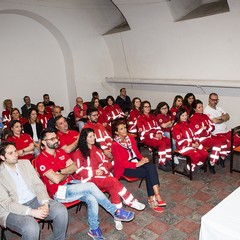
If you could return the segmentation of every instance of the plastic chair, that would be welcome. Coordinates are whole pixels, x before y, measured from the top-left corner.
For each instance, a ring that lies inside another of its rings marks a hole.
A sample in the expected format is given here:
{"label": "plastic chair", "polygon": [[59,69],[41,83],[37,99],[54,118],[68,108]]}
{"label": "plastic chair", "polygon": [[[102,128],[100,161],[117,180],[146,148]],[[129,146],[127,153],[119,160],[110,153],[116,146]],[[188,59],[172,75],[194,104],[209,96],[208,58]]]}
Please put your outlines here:
{"label": "plastic chair", "polygon": [[234,145],[234,137],[236,134],[240,134],[240,126],[238,126],[236,127],[231,129],[231,139],[230,156],[230,173],[235,172],[236,172],[240,173],[240,169],[235,168],[233,165],[234,153],[240,153],[240,146],[236,147]]}
{"label": "plastic chair", "polygon": [[[140,180],[139,178],[132,177],[128,177],[124,175],[123,175],[120,177],[128,182],[134,182]],[[143,178],[142,178],[139,184],[138,188],[140,188],[143,180]]]}

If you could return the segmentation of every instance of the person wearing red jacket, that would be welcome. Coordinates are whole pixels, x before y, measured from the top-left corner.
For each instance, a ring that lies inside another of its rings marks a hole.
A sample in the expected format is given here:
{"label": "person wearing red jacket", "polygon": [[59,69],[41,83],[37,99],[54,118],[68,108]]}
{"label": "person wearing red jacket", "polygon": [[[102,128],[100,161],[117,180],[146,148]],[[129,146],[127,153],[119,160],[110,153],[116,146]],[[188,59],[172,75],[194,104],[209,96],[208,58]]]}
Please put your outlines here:
{"label": "person wearing red jacket", "polygon": [[131,133],[136,134],[137,132],[137,119],[140,115],[140,109],[141,103],[141,99],[137,97],[135,97],[134,99],[133,97],[132,104],[132,108],[128,117],[128,131]]}
{"label": "person wearing red jacket", "polygon": [[191,166],[192,172],[193,171],[194,171],[197,165],[203,165],[206,160],[208,156],[208,152],[203,148],[203,146],[196,137],[194,127],[190,124],[188,120],[188,116],[187,112],[185,108],[180,108],[176,114],[175,123],[172,130],[172,135],[176,143],[176,146],[180,153],[184,156],[190,156],[192,163],[190,167],[188,164],[184,170],[189,171]]}
{"label": "person wearing red jacket", "polygon": [[158,173],[154,164],[149,162],[148,158],[142,156],[137,147],[136,142],[133,136],[128,136],[126,124],[123,120],[118,120],[113,124],[114,136],[114,141],[112,145],[112,151],[115,162],[114,167],[114,175],[118,180],[123,174],[129,177],[146,178],[146,184],[148,196],[148,201],[150,206],[154,211],[158,212],[162,212],[163,208],[166,204],[161,198],[159,190],[159,182]]}
{"label": "person wearing red jacket", "polygon": [[118,104],[114,103],[114,98],[111,96],[107,96],[106,100],[106,104],[107,104],[103,109],[103,115],[107,123],[106,129],[111,133],[111,127],[112,121],[119,118],[123,118],[126,117],[122,110],[121,109]]}
{"label": "person wearing red jacket", "polygon": [[[89,182],[93,182],[100,190],[104,190],[108,192],[111,196],[111,202],[116,205],[118,209],[122,208],[121,198],[123,199],[124,203],[128,206],[137,210],[143,210],[145,207],[145,205],[137,201],[129,191],[121,184],[117,178],[113,177],[109,170],[109,161],[105,157],[99,145],[96,141],[95,132],[90,128],[84,128],[81,132],[78,144],[78,148],[73,155],[73,161],[76,163],[77,167],[76,173],[74,175],[75,178],[81,180],[82,183]],[[117,230],[122,230],[122,226],[121,222],[116,222],[116,226]]]}
{"label": "person wearing red jacket", "polygon": [[183,103],[183,97],[180,95],[176,95],[174,98],[173,103],[171,109],[170,109],[173,120],[175,120],[176,112],[177,114],[178,109],[182,107]]}
{"label": "person wearing red jacket", "polygon": [[141,104],[141,114],[137,120],[137,123],[138,131],[140,135],[140,141],[144,144],[153,147],[157,147],[158,149],[159,164],[158,168],[164,171],[171,171],[171,151],[170,142],[169,138],[165,137],[162,131],[161,132],[161,128],[157,123],[154,115],[150,113],[151,111],[151,106],[149,102],[144,100]]}
{"label": "person wearing red jacket", "polygon": [[219,155],[224,160],[227,155],[227,144],[222,142],[221,139],[216,136],[211,135],[211,132],[215,130],[215,125],[207,115],[203,113],[203,103],[199,100],[198,99],[193,102],[192,107],[192,115],[191,115],[189,120],[192,125],[193,125],[195,132],[195,134],[199,141],[203,146],[207,148],[211,148],[211,152],[210,156],[209,167],[211,173],[215,174],[215,164],[219,159]]}

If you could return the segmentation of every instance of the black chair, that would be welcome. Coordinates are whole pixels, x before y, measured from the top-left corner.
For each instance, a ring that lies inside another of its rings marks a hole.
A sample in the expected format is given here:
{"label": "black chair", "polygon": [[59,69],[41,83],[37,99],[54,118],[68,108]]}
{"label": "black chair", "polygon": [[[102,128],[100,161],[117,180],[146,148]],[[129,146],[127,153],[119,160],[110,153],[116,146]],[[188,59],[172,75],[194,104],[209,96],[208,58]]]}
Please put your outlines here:
{"label": "black chair", "polygon": [[230,173],[235,172],[236,172],[240,173],[240,169],[238,167],[238,169],[233,166],[234,164],[233,165],[234,155],[235,153],[238,154],[236,153],[240,154],[240,146],[236,147],[234,145],[234,137],[235,135],[239,135],[240,133],[240,126],[238,126],[236,127],[231,129],[231,139],[230,156]]}

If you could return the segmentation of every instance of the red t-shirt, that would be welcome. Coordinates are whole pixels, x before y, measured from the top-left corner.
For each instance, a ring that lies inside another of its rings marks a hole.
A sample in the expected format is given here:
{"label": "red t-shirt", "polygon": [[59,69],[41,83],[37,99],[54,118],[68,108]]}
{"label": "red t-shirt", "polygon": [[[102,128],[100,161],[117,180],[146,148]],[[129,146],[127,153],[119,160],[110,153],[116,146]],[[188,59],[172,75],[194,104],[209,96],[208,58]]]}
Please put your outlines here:
{"label": "red t-shirt", "polygon": [[[25,133],[24,133],[19,136],[21,137],[13,136],[9,136],[7,139],[7,140],[15,143],[16,144],[16,148],[17,150],[21,150],[27,147],[32,143],[33,143],[33,140],[29,134]],[[17,158],[22,159],[26,159],[31,160],[35,157],[34,156],[33,154],[27,154],[23,156],[20,156]]]}
{"label": "red t-shirt", "polygon": [[56,150],[56,154],[55,156],[48,153],[44,150],[38,155],[35,161],[36,161],[36,166],[37,170],[39,173],[42,180],[45,185],[50,196],[51,197],[53,198],[54,194],[57,192],[58,188],[59,185],[63,185],[71,181],[73,176],[69,176],[64,180],[58,184],[56,184],[50,181],[45,175],[48,171],[52,170],[55,172],[60,169],[66,168],[66,164],[67,162],[70,158],[68,154],[63,150],[62,149],[58,149]]}

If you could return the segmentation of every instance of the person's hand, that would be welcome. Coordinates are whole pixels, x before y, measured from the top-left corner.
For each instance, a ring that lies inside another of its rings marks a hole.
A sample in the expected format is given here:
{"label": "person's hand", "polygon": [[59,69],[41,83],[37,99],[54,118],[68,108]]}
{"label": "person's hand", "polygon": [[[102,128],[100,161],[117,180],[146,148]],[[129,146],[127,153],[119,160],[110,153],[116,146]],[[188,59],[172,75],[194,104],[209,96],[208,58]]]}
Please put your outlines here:
{"label": "person's hand", "polygon": [[99,169],[96,170],[96,175],[99,176],[103,175],[103,170]]}
{"label": "person's hand", "polygon": [[113,154],[112,156],[111,150],[107,149],[103,151],[105,152],[104,153],[111,161],[113,158]]}
{"label": "person's hand", "polygon": [[43,219],[47,217],[48,216],[48,212],[45,211],[47,210],[41,209],[31,209],[30,211],[30,215],[34,217],[34,218]]}
{"label": "person's hand", "polygon": [[149,159],[145,157],[144,157],[135,165],[138,167],[143,166],[141,165],[145,165],[144,164],[149,162]]}
{"label": "person's hand", "polygon": [[157,139],[162,139],[162,134],[158,133],[155,135]]}
{"label": "person's hand", "polygon": [[49,203],[44,203],[46,204],[41,205],[38,209],[43,210],[48,216],[49,212]]}

